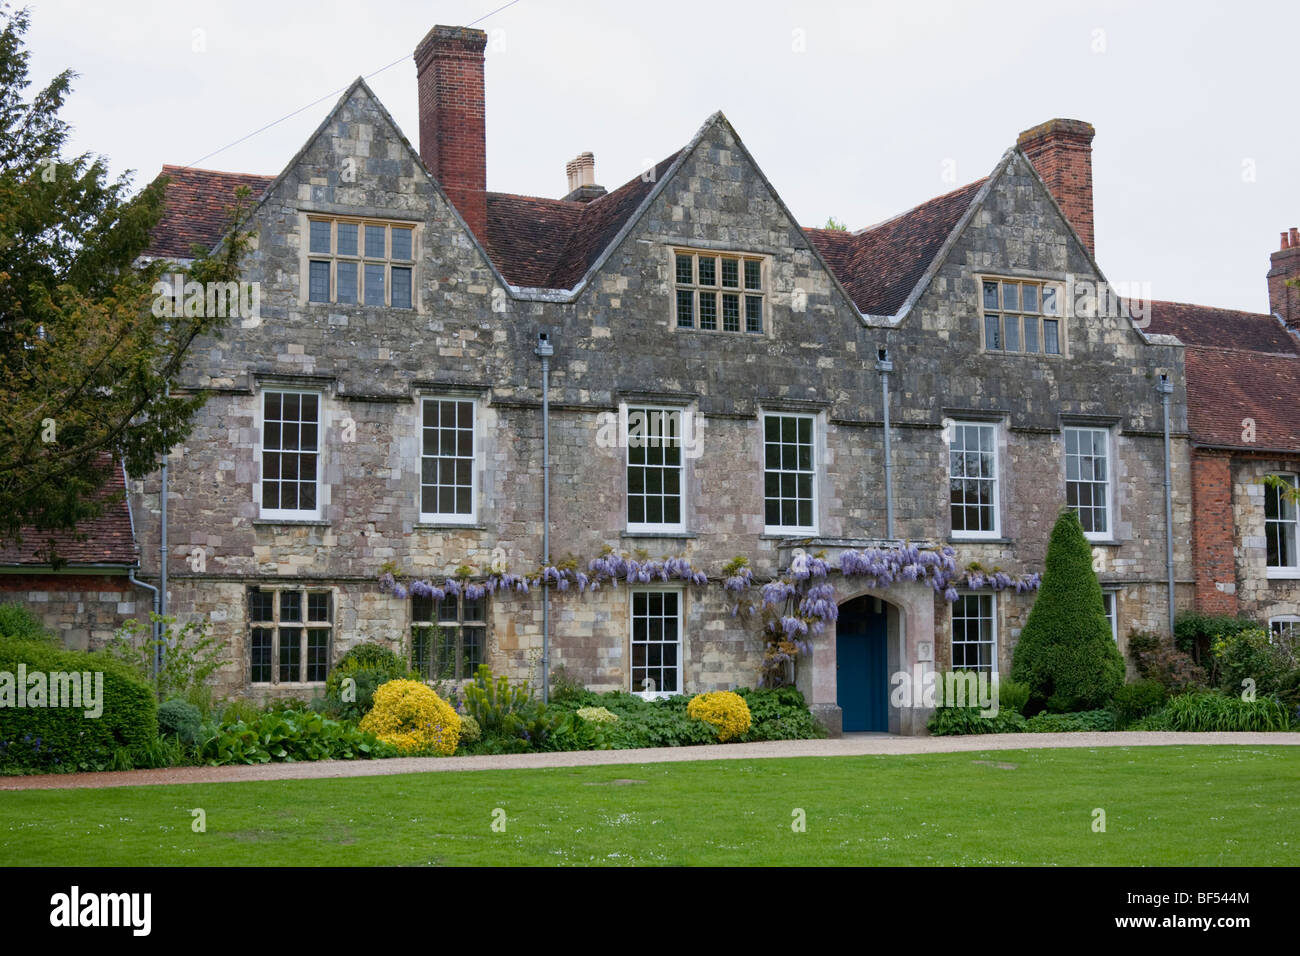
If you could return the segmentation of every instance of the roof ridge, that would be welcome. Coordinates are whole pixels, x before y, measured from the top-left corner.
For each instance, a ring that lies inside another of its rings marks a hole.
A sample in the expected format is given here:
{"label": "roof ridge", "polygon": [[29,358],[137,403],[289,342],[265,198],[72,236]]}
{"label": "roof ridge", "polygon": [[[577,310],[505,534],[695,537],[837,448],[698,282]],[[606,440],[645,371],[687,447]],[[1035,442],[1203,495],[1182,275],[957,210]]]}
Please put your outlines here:
{"label": "roof ridge", "polygon": [[893,216],[870,225],[849,232],[849,235],[855,238],[873,231],[912,214],[930,204],[951,198],[962,192],[982,186],[990,178],[987,176],[940,195],[934,196],[911,207]]}

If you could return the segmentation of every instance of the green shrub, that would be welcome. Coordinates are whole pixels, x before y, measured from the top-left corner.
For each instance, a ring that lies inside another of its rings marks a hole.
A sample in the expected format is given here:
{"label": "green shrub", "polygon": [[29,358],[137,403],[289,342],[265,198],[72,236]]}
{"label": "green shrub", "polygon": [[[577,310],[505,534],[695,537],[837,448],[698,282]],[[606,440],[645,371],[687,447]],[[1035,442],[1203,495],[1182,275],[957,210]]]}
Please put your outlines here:
{"label": "green shrub", "polygon": [[[138,677],[153,686],[156,697],[163,699],[182,698],[193,704],[203,713],[208,713],[212,708],[211,689],[207,680],[221,666],[224,652],[220,642],[209,634],[210,622],[205,619],[190,621],[177,630],[174,617],[150,614],[150,622],[161,626],[160,637],[154,638],[151,627],[132,619],[126,620],[105,647],[105,652],[129,666]],[[154,658],[159,646],[163,650],[160,670],[154,675]]]}
{"label": "green shrub", "polygon": [[1014,710],[1004,710],[999,702],[999,712],[993,717],[983,717],[978,707],[938,707],[926,725],[931,736],[967,735],[1026,732],[1027,728],[1026,718]]}
{"label": "green shrub", "polygon": [[1190,732],[1268,731],[1287,730],[1290,725],[1290,718],[1285,708],[1275,699],[1264,697],[1251,701],[1210,691],[1187,694],[1172,698],[1165,708],[1142,719],[1132,728],[1138,730],[1164,730]]}
{"label": "green shrub", "polygon": [[1129,656],[1140,676],[1158,682],[1172,695],[1206,689],[1208,678],[1205,670],[1196,663],[1189,654],[1172,647],[1157,635],[1135,630],[1130,632],[1127,639]]}
{"label": "green shrub", "polygon": [[1286,672],[1278,681],[1277,697],[1290,715],[1293,724],[1300,726],[1300,668]]}
{"label": "green shrub", "polygon": [[531,717],[536,708],[527,681],[522,681],[512,685],[505,675],[494,678],[489,668],[482,664],[477,670],[473,680],[463,691],[465,712],[475,719],[485,737],[519,737],[521,725]]}
{"label": "green shrub", "polygon": [[739,689],[735,692],[747,701],[752,721],[749,731],[737,739],[746,742],[770,740],[816,739],[826,736],[826,731],[811,714],[802,693],[792,686],[770,688]]}
{"label": "green shrub", "polygon": [[281,711],[264,713],[251,723],[241,721],[216,727],[200,746],[200,757],[210,765],[245,764],[342,759],[359,759],[397,756],[397,749],[347,723],[331,720],[318,713]]}
{"label": "green shrub", "polygon": [[1277,646],[1271,641],[1269,633],[1262,628],[1255,627],[1235,631],[1214,637],[1210,645],[1211,680],[1223,693],[1231,695],[1239,694],[1248,686],[1253,686],[1259,694],[1276,692],[1280,680],[1287,669]]}
{"label": "green shrub", "polygon": [[0,671],[17,676],[19,665],[24,665],[28,676],[39,671],[47,675],[54,672],[103,673],[101,715],[95,718],[85,717],[86,708],[63,707],[5,706],[0,724],[0,772],[18,772],[46,770],[98,770],[108,766],[117,750],[143,747],[157,738],[157,707],[151,687],[139,680],[129,668],[105,654],[62,650],[42,641],[0,640]]}
{"label": "green shrub", "polygon": [[218,724],[231,724],[239,722],[254,723],[259,719],[265,711],[250,701],[241,698],[223,702],[218,711]]}
{"label": "green shrub", "polygon": [[1023,714],[1031,696],[1031,689],[1027,684],[1008,679],[999,679],[998,684],[999,709],[1020,714]]}
{"label": "green shrub", "polygon": [[1125,726],[1158,710],[1165,705],[1168,696],[1165,686],[1158,681],[1150,679],[1143,679],[1123,686],[1116,692],[1113,702],[1118,724]]}
{"label": "green shrub", "polygon": [[1041,713],[1029,719],[1027,728],[1029,732],[1044,733],[1113,731],[1116,727],[1116,716],[1110,709],[1096,709],[1090,711],[1066,713]]}
{"label": "green shrub", "polygon": [[0,604],[0,639],[37,641],[58,644],[54,632],[46,628],[42,621],[25,606],[15,602]]}
{"label": "green shrub", "polygon": [[1174,642],[1176,649],[1192,656],[1195,663],[1209,662],[1212,642],[1219,637],[1230,636],[1244,630],[1257,629],[1261,625],[1253,619],[1223,615],[1208,615],[1195,612],[1182,612],[1176,619],[1174,627]]}
{"label": "green shrub", "polygon": [[372,708],[374,694],[378,687],[392,680],[419,680],[418,675],[411,671],[405,658],[384,645],[369,642],[354,646],[340,659],[327,676],[325,702],[320,709],[329,716],[347,720],[359,720]]}
{"label": "green shrub", "polygon": [[481,739],[481,729],[476,720],[471,716],[467,714],[461,714],[461,728],[459,742],[461,746],[475,743]]}
{"label": "green shrub", "polygon": [[565,667],[561,666],[550,672],[549,699],[551,703],[559,703],[573,699],[586,692],[584,686],[578,681],[570,676]]}
{"label": "green shrub", "polygon": [[175,736],[183,745],[192,746],[196,744],[201,730],[202,717],[197,707],[185,700],[177,698],[167,701],[159,706],[157,713],[159,736]]}
{"label": "green shrub", "polygon": [[1124,681],[1125,664],[1112,638],[1104,610],[1100,585],[1092,568],[1092,553],[1075,512],[1066,510],[1057,521],[1049,543],[1041,587],[1014,652],[1011,679],[1029,685],[1031,694],[1028,709],[1035,712],[1045,708],[1055,712],[1086,710],[1105,706]]}

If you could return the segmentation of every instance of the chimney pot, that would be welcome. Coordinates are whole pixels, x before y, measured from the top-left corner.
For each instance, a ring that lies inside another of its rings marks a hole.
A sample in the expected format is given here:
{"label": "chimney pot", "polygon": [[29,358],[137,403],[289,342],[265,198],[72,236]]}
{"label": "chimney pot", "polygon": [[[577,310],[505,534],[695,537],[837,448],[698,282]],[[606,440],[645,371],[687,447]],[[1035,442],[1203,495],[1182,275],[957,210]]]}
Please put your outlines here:
{"label": "chimney pot", "polygon": [[1267,277],[1270,311],[1279,317],[1290,329],[1300,332],[1300,289],[1290,283],[1300,279],[1300,228],[1292,227],[1287,231],[1281,232],[1281,248],[1271,254],[1270,267]]}
{"label": "chimney pot", "polygon": [[1293,248],[1300,246],[1300,230],[1296,227],[1291,227],[1289,231],[1290,235],[1290,246]]}
{"label": "chimney pot", "polygon": [[1045,183],[1067,219],[1078,234],[1090,255],[1095,253],[1091,144],[1096,132],[1091,124],[1077,120],[1056,118],[1022,132],[1017,141],[1017,148],[1023,152]]}
{"label": "chimney pot", "polygon": [[568,184],[568,194],[563,198],[567,201],[589,202],[606,194],[606,189],[595,184],[594,167],[594,154],[587,150],[565,164]]}
{"label": "chimney pot", "polygon": [[1285,250],[1289,248],[1288,237],[1288,232],[1284,231],[1281,234],[1280,250]]}
{"label": "chimney pot", "polygon": [[438,25],[431,30],[417,46],[414,55],[417,71],[420,147],[421,158],[474,234],[482,241],[486,240],[487,207],[486,190],[484,59],[487,33],[476,29]]}

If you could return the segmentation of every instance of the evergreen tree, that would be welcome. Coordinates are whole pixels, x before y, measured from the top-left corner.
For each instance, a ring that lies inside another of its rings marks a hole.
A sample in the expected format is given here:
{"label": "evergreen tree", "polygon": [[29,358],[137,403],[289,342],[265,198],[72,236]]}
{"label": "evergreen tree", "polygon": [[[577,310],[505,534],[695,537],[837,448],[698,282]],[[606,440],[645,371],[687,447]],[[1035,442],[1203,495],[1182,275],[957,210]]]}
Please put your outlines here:
{"label": "evergreen tree", "polygon": [[1031,687],[1030,709],[1063,712],[1094,709],[1105,706],[1125,680],[1125,663],[1113,639],[1105,614],[1100,584],[1093,570],[1091,551],[1076,513],[1067,509],[1057,520],[1050,539],[1041,587],[1014,652],[1011,679]]}

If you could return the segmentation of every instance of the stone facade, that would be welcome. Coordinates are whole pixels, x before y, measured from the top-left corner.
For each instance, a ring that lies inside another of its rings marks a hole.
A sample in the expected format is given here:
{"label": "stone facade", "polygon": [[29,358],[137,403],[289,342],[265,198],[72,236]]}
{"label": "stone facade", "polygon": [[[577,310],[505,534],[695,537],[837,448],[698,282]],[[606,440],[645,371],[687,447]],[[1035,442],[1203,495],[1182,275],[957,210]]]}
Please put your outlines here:
{"label": "stone facade", "polygon": [[136,587],[121,573],[106,574],[74,573],[0,573],[0,603],[15,602],[23,604],[57,635],[68,649],[99,650],[110,640],[117,629],[130,619],[148,622],[151,608],[149,593]]}
{"label": "stone facade", "polygon": [[[1080,422],[1113,434],[1113,535],[1095,551],[1102,580],[1118,588],[1121,625],[1161,631],[1165,619],[1161,404],[1154,386],[1162,372],[1178,384],[1172,402],[1175,487],[1190,485],[1181,348],[1149,342],[1125,317],[1066,317],[1063,356],[994,355],[981,349],[980,275],[1099,282],[1091,255],[1023,154],[1008,151],[904,316],[872,319],[856,308],[720,113],[708,120],[585,282],[569,295],[509,286],[368,87],[358,82],[270,188],[255,211],[257,241],[244,277],[261,285],[261,312],[194,348],[184,383],[210,395],[187,442],[171,456],[169,604],[181,618],[206,617],[230,651],[218,688],[227,694],[313,696],[320,685],[250,683],[248,587],[294,583],[333,594],[332,657],[367,639],[408,648],[411,603],[378,592],[376,581],[386,561],[413,577],[447,576],[466,563],[481,571],[501,554],[516,572],[535,569],[542,553],[540,367],[532,349],[539,331],[551,338],[551,556],[585,563],[604,549],[686,557],[713,576],[734,555],[747,555],[760,581],[787,567],[792,541],[763,531],[763,412],[798,412],[817,420],[817,522],[806,546],[830,550],[885,538],[883,407],[876,356],[883,347],[892,359],[891,400],[895,539],[953,544],[960,566],[972,561],[1018,574],[1040,571],[1050,530],[1065,500],[1062,426]],[[415,227],[415,296],[411,311],[310,303],[306,284],[309,214],[363,216]],[[700,455],[685,461],[685,533],[644,536],[627,531],[625,450],[601,441],[601,427],[622,403],[672,407],[703,417]],[[262,392],[268,388],[297,388],[321,396],[320,515],[300,522],[259,516]],[[675,328],[673,250],[681,247],[763,256],[765,323],[761,336]],[[424,525],[420,511],[420,398],[458,396],[476,402],[476,521],[470,525]],[[595,690],[630,689],[629,590],[625,587],[552,599],[552,664]],[[672,588],[682,593],[682,689],[691,692],[755,684],[762,645],[754,625],[730,615],[718,586]],[[946,421],[968,418],[997,424],[1002,535],[993,541],[953,541],[948,516]],[[890,605],[890,668],[948,665],[951,639],[950,605],[926,587],[902,586],[876,594]],[[538,678],[543,622],[535,594],[491,598],[484,662],[515,677]],[[800,667],[798,681],[827,722],[836,724],[835,629],[830,627]],[[145,579],[157,580],[158,475],[132,484]],[[1007,593],[998,599],[997,659],[1004,672],[1032,598]],[[1177,495],[1177,578],[1191,601],[1190,496]],[[924,720],[895,713],[890,729],[918,733]],[[838,601],[868,593],[835,575]]]}

